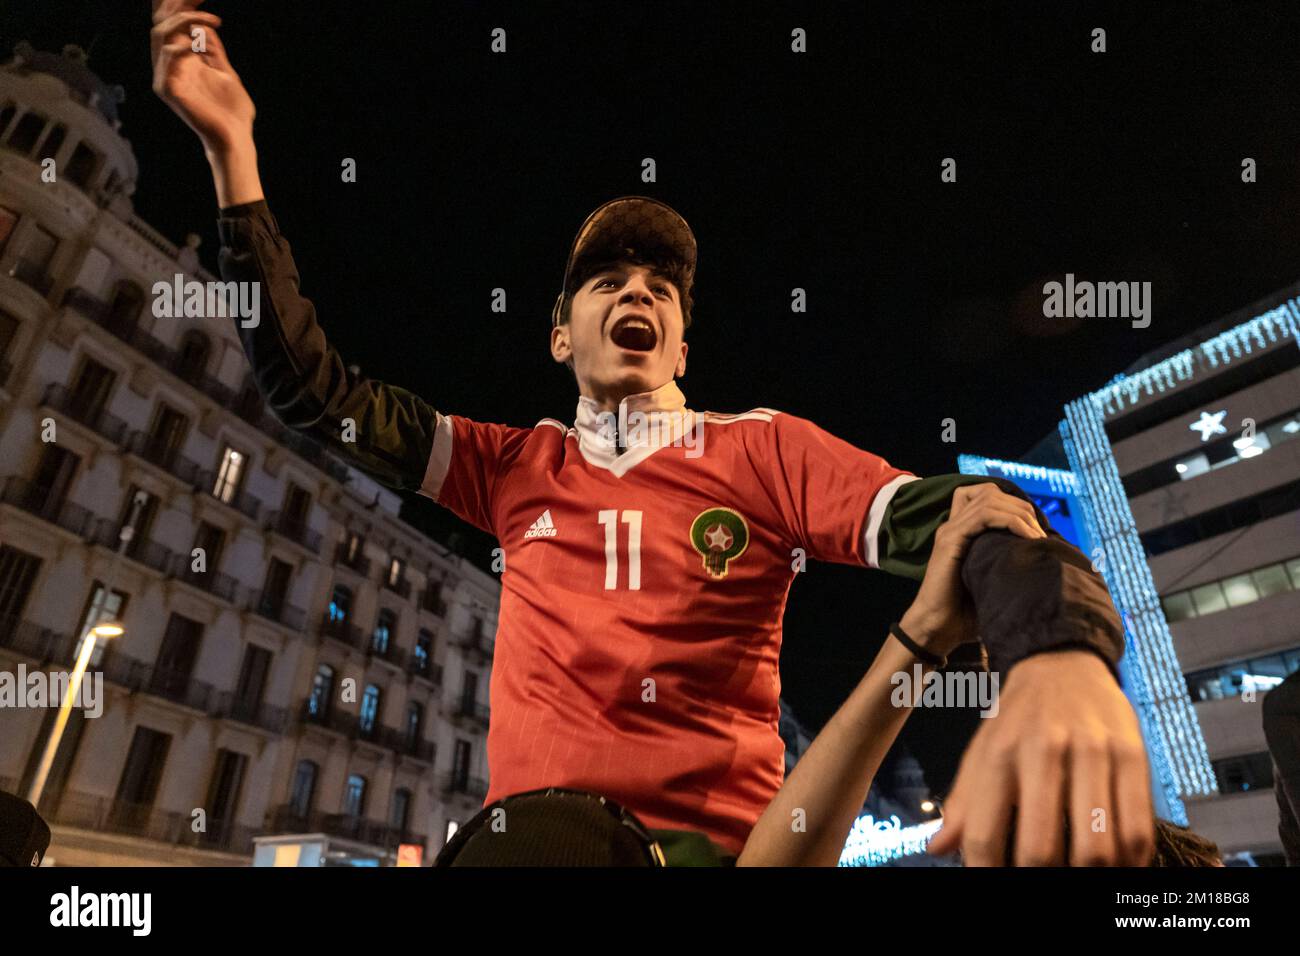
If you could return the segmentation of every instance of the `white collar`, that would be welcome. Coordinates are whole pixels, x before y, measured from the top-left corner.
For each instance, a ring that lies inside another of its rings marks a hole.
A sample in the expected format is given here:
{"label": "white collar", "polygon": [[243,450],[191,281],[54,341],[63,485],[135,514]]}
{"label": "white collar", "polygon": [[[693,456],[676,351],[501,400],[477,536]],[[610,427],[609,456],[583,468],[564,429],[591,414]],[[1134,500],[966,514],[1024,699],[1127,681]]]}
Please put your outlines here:
{"label": "white collar", "polygon": [[654,390],[627,396],[621,401],[617,412],[603,411],[595,400],[586,396],[579,396],[576,413],[575,428],[582,454],[588,462],[621,475],[634,465],[659,449],[675,442],[694,425],[695,413],[686,407],[684,394],[672,379]]}

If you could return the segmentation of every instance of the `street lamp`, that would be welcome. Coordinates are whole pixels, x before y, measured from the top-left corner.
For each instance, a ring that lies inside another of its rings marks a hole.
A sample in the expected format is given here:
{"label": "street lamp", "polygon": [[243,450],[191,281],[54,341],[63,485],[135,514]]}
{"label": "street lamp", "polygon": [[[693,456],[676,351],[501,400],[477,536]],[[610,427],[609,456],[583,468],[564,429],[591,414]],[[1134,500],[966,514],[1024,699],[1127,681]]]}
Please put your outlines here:
{"label": "street lamp", "polygon": [[84,674],[99,638],[112,639],[124,634],[124,628],[118,620],[101,621],[119,562],[126,547],[132,539],[138,518],[149,498],[142,490],[138,490],[133,497],[130,513],[118,533],[118,542],[102,584],[90,610],[89,619],[93,623],[82,638],[80,652],[56,721],[46,745],[41,761],[26,799],[39,811],[39,802],[70,715],[73,701],[78,697]]}
{"label": "street lamp", "polygon": [[98,638],[112,639],[121,635],[124,631],[122,624],[114,619],[98,623],[89,629],[82,639],[81,649],[74,669],[71,675],[60,709],[27,798],[34,807],[39,807],[39,802],[62,737],[69,719],[73,703],[78,698],[80,687]]}

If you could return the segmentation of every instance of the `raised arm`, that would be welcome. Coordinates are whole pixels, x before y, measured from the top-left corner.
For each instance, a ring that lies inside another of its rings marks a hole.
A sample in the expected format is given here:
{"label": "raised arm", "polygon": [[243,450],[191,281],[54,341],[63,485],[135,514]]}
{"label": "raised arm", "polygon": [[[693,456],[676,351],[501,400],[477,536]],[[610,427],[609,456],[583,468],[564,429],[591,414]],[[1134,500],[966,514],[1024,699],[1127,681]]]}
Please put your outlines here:
{"label": "raised arm", "polygon": [[218,267],[226,282],[257,283],[259,311],[254,325],[235,319],[237,332],[266,403],[287,426],[309,435],[390,488],[419,491],[430,463],[435,435],[441,422],[449,437],[450,427],[428,403],[409,391],[351,372],[317,323],[314,304],[300,293],[299,275],[289,245],[263,197],[252,130],[255,109],[216,32],[221,18],[196,10],[203,0],[155,0],[151,41],[154,69],[153,89],[199,137],[212,170],[221,215],[217,223],[222,243]]}

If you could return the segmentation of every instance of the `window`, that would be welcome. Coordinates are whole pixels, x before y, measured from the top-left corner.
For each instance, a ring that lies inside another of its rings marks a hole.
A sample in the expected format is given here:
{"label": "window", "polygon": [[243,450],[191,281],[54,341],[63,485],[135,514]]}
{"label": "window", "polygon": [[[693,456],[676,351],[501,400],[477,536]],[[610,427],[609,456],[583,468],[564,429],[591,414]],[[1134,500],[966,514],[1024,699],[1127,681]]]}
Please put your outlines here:
{"label": "window", "polygon": [[1286,572],[1283,565],[1278,564],[1255,570],[1252,574],[1253,580],[1261,598],[1283,593],[1291,589]]}
{"label": "window", "polygon": [[427,673],[431,662],[433,638],[429,631],[422,629],[418,632],[414,653],[414,660],[416,672]]}
{"label": "window", "polygon": [[272,659],[272,653],[267,649],[250,644],[245,651],[235,691],[235,697],[243,717],[248,718],[255,716],[262,702],[265,685]]}
{"label": "window", "polygon": [[239,493],[247,461],[246,456],[229,446],[224,446],[218,474],[212,494],[219,500],[228,504],[232,503]]}
{"label": "window", "polygon": [[328,665],[322,663],[318,668],[313,680],[312,692],[308,702],[308,712],[313,718],[324,719],[329,715],[332,701],[332,692],[334,681],[334,669]]}
{"label": "window", "polygon": [[[83,609],[77,634],[78,640],[99,622],[113,620],[122,621],[128,596],[124,593],[115,589],[105,596],[102,582],[95,580]],[[112,645],[111,640],[98,639],[88,666],[92,669],[100,665],[106,652]],[[96,601],[101,601],[99,615],[92,614]]]}
{"label": "window", "polygon": [[471,745],[469,741],[457,738],[455,745],[452,775],[453,789],[464,791],[468,785],[469,773],[471,758]]}
{"label": "window", "polygon": [[1288,572],[1294,589],[1300,590],[1300,558],[1290,560],[1285,564]]}
{"label": "window", "polygon": [[1247,688],[1251,688],[1257,693],[1264,693],[1276,686],[1288,675],[1300,669],[1300,647],[1257,658],[1229,662],[1185,675],[1189,695],[1194,702],[1240,697]]}
{"label": "window", "polygon": [[411,790],[400,788],[394,792],[392,811],[390,817],[390,827],[399,834],[405,834],[407,830],[411,797]]}
{"label": "window", "polygon": [[376,728],[380,703],[380,689],[375,684],[369,684],[365,689],[361,704],[359,723],[362,734],[368,737],[374,734]]}
{"label": "window", "polygon": [[150,688],[153,692],[172,699],[184,696],[197,655],[202,635],[202,624],[173,612],[170,616],[156,661]]}
{"label": "window", "polygon": [[68,414],[75,419],[92,427],[97,424],[106,406],[116,378],[116,372],[86,356],[82,361],[69,392],[65,408]]}
{"label": "window", "polygon": [[1259,594],[1250,574],[1242,574],[1223,580],[1223,588],[1227,603],[1231,608],[1254,602],[1259,599]]}
{"label": "window", "polygon": [[23,155],[29,155],[46,125],[46,118],[33,112],[28,112],[22,116],[8,142],[9,148]]}
{"label": "window", "polygon": [[66,136],[66,127],[62,124],[57,124],[51,128],[41,145],[36,157],[39,162],[49,158],[55,158]]}
{"label": "window", "polygon": [[389,649],[392,635],[396,627],[396,615],[391,609],[383,608],[379,613],[375,629],[372,636],[372,649],[376,655],[387,656]]}
{"label": "window", "polygon": [[66,178],[73,183],[83,189],[87,187],[99,168],[102,155],[84,142],[80,142],[76,147],[65,171]]}
{"label": "window", "polygon": [[1173,623],[1195,617],[1195,610],[1189,593],[1181,592],[1162,599],[1162,603],[1168,623]]}
{"label": "window", "polygon": [[136,727],[112,805],[111,818],[116,829],[141,830],[147,823],[162,775],[171,739],[170,735],[144,727]]}
{"label": "window", "polygon": [[423,708],[420,703],[412,701],[407,706],[405,735],[407,747],[413,747],[420,740],[423,715]]}
{"label": "window", "polygon": [[160,403],[144,447],[144,457],[165,469],[171,469],[175,463],[185,439],[188,429],[189,421],[181,412]]}
{"label": "window", "polygon": [[300,820],[305,820],[310,814],[313,802],[318,770],[318,765],[310,760],[303,760],[298,763],[295,773],[289,807],[291,815]]}
{"label": "window", "polygon": [[403,580],[405,567],[404,562],[400,559],[395,557],[391,559],[388,577],[388,584],[394,587],[398,586]]}
{"label": "window", "polygon": [[354,819],[359,819],[364,815],[367,781],[362,775],[350,774],[347,779],[342,810],[343,814]]}
{"label": "window", "polygon": [[1267,751],[1213,761],[1212,766],[1215,772],[1221,793],[1231,793],[1270,788],[1273,784],[1272,758]]}
{"label": "window", "polygon": [[217,755],[206,803],[208,814],[206,839],[213,842],[223,842],[233,829],[247,763],[247,755],[223,749],[219,749]]}
{"label": "window", "polygon": [[30,486],[30,495],[24,506],[50,521],[56,520],[68,495],[81,459],[72,452],[50,443],[45,446],[35,477]]}
{"label": "window", "polygon": [[205,374],[210,347],[207,337],[195,330],[190,330],[185,333],[176,361],[175,370],[177,374],[188,381],[196,382]]}
{"label": "window", "polygon": [[18,550],[8,545],[0,545],[0,643],[7,643],[10,636],[15,634],[23,611],[34,586],[41,564],[41,559]]}
{"label": "window", "polygon": [[278,618],[284,606],[288,591],[290,577],[292,573],[292,566],[286,562],[274,557],[269,560],[266,580],[262,595],[261,608],[262,612]]}
{"label": "window", "polygon": [[335,584],[328,609],[328,618],[331,623],[339,623],[346,622],[350,615],[353,595],[350,589],[343,585]]}
{"label": "window", "polygon": [[128,280],[119,280],[115,285],[107,313],[106,322],[108,328],[118,334],[127,334],[136,327],[143,307],[145,298],[143,290],[136,284]]}
{"label": "window", "polygon": [[1217,581],[1191,590],[1191,595],[1197,611],[1198,616],[1216,612],[1224,609],[1228,606],[1221,587]]}

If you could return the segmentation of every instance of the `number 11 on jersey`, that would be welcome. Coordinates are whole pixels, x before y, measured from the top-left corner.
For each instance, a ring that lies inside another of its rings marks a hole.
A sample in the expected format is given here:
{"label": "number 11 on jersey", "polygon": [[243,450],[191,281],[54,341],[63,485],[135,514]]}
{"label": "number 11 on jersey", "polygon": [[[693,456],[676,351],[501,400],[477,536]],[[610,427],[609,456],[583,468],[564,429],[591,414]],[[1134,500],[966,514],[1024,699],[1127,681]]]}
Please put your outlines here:
{"label": "number 11 on jersey", "polygon": [[[611,509],[598,512],[598,522],[605,528],[605,551],[606,561],[605,590],[618,589],[618,510]],[[628,590],[640,590],[640,543],[642,516],[643,512],[639,510],[624,510],[622,514],[622,522],[628,525]]]}

